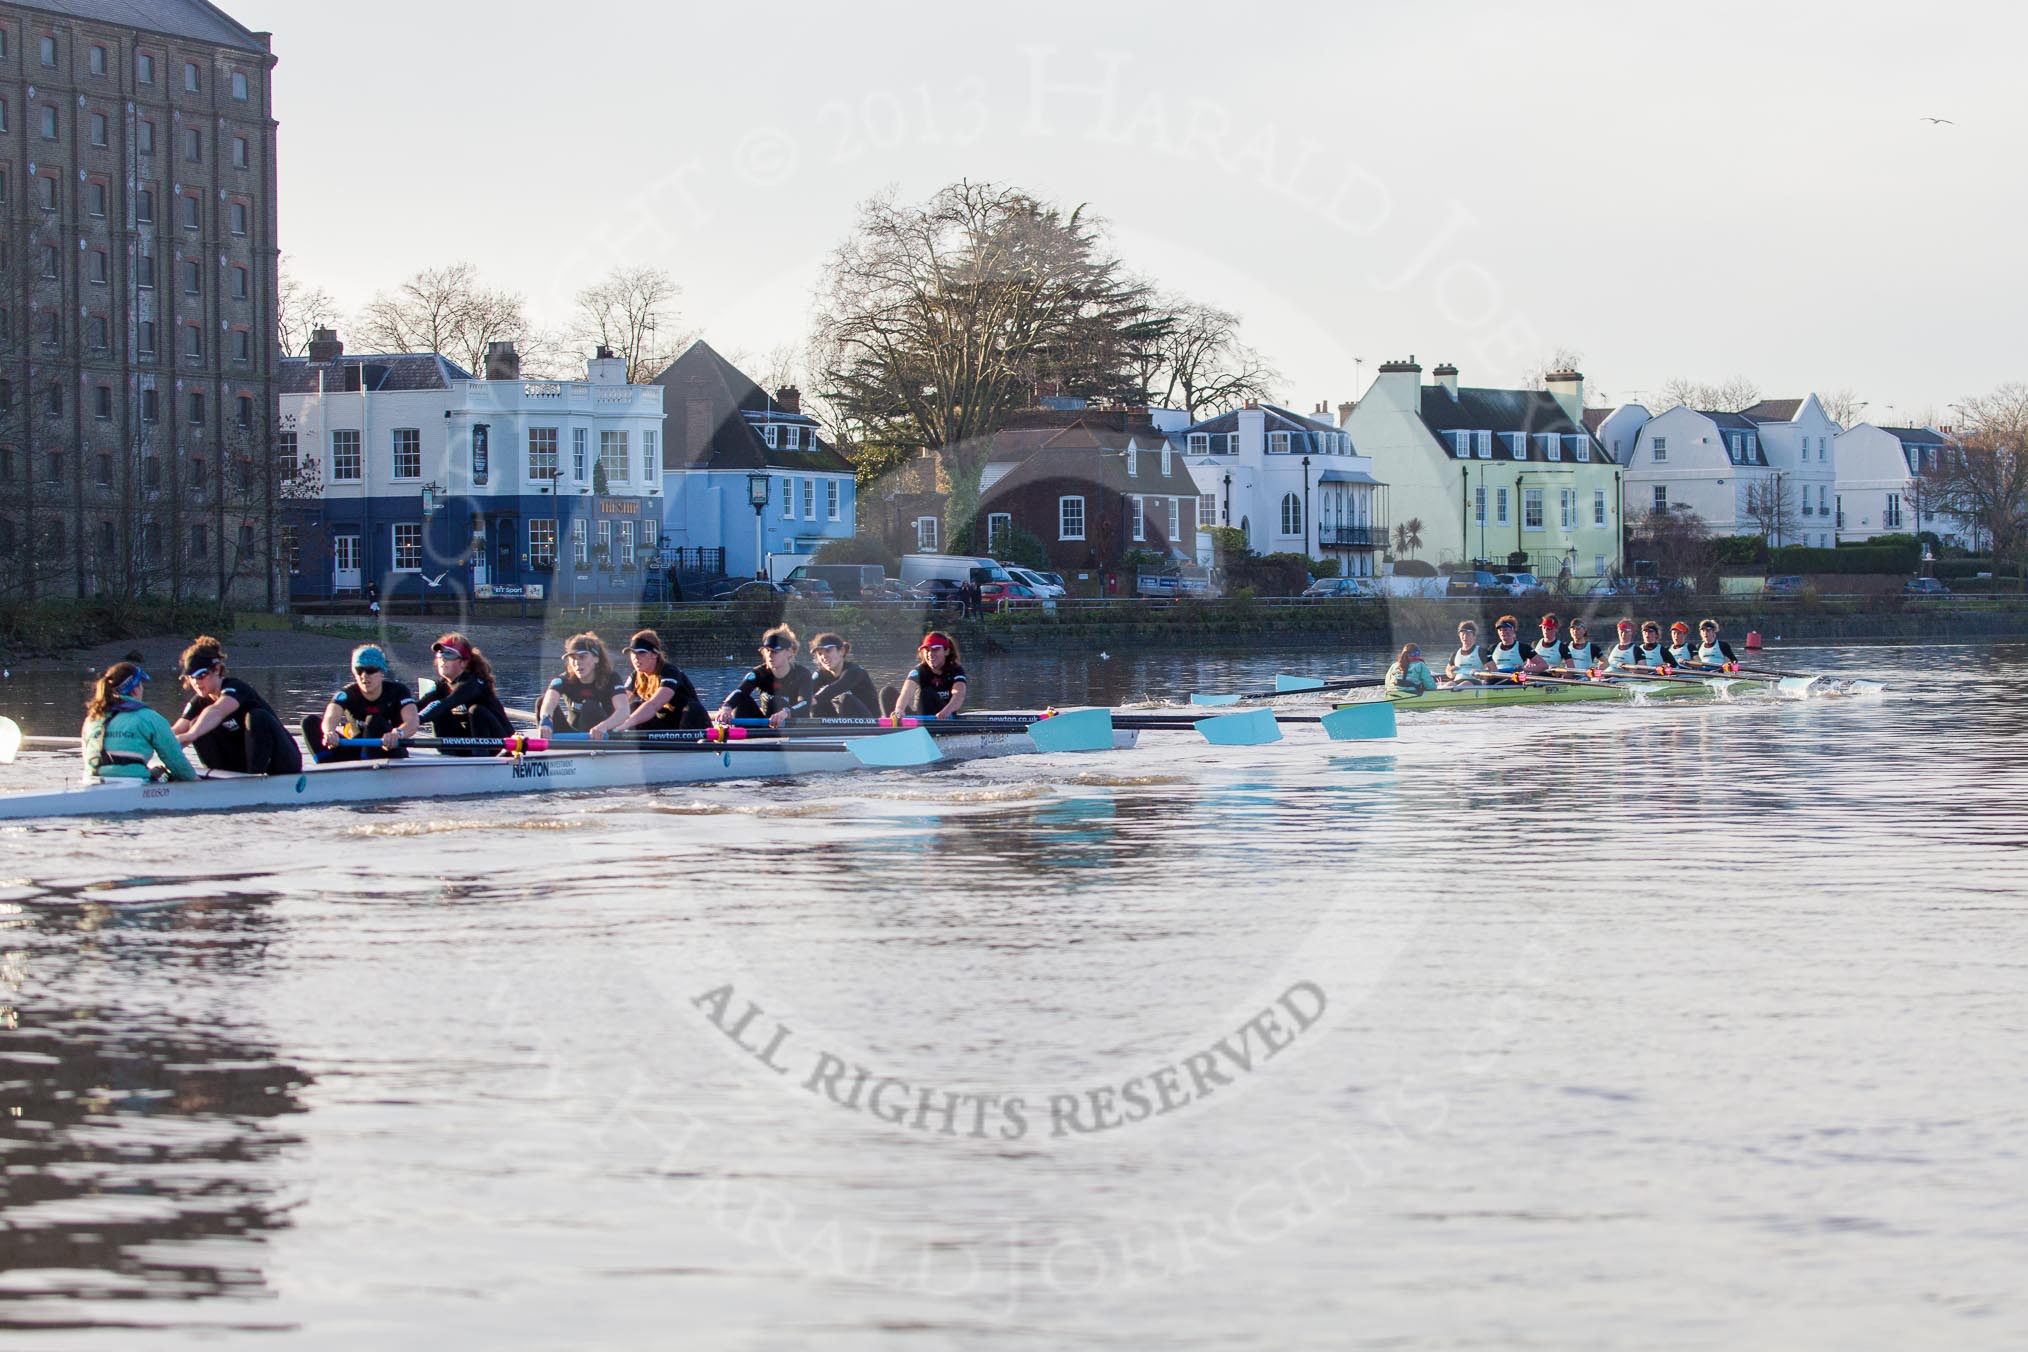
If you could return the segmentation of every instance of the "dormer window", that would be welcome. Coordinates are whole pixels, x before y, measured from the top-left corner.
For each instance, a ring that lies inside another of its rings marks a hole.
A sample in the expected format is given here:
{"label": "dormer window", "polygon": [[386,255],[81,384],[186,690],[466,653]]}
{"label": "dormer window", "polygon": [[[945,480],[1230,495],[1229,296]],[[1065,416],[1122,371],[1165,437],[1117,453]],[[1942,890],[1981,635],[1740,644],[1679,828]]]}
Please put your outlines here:
{"label": "dormer window", "polygon": [[1187,437],[1187,451],[1192,454],[1210,454],[1210,435],[1205,433],[1190,433]]}
{"label": "dormer window", "polygon": [[801,426],[791,425],[786,428],[786,450],[800,450]]}
{"label": "dormer window", "polygon": [[1543,448],[1545,461],[1560,462],[1561,458],[1561,438],[1554,434],[1543,434],[1540,438]]}
{"label": "dormer window", "polygon": [[1744,441],[1746,459],[1753,460],[1758,458],[1758,440],[1756,435],[1748,434]]}
{"label": "dormer window", "polygon": [[1488,430],[1480,430],[1474,434],[1476,442],[1476,453],[1478,458],[1489,460],[1492,456],[1492,433]]}
{"label": "dormer window", "polygon": [[1586,463],[1590,462],[1590,438],[1586,436],[1574,436],[1567,438],[1568,444],[1575,460]]}
{"label": "dormer window", "polygon": [[1239,455],[1241,450],[1240,435],[1237,432],[1226,434],[1225,439],[1226,448],[1225,453],[1229,455]]}
{"label": "dormer window", "polygon": [[1172,456],[1171,449],[1165,444],[1161,451],[1161,473],[1164,478],[1170,477],[1172,472]]}
{"label": "dormer window", "polygon": [[1503,432],[1501,436],[1508,450],[1510,459],[1517,460],[1526,460],[1525,436],[1521,433],[1515,432]]}
{"label": "dormer window", "polygon": [[1274,432],[1269,435],[1269,452],[1277,454],[1288,454],[1290,449],[1290,434],[1286,432]]}
{"label": "dormer window", "polygon": [[1740,434],[1731,432],[1728,436],[1729,450],[1729,457],[1734,464],[1742,463],[1744,456],[1744,441]]}
{"label": "dormer window", "polygon": [[777,448],[778,430],[774,423],[762,424],[761,433],[765,444],[771,449]]}
{"label": "dormer window", "polygon": [[1129,478],[1138,477],[1137,454],[1137,448],[1130,445],[1127,449],[1125,454],[1126,472]]}

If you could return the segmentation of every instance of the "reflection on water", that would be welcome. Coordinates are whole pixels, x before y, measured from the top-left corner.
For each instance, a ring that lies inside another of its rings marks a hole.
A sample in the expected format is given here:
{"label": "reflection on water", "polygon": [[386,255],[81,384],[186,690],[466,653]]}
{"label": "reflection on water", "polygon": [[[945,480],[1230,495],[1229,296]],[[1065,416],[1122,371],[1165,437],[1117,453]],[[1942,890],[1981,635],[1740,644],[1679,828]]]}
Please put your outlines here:
{"label": "reflection on water", "polygon": [[[2028,840],[2028,668],[2017,649],[1924,647],[1789,653],[1783,665],[1888,670],[1885,699],[1412,713],[1393,744],[1329,743],[1305,726],[1273,746],[1226,750],[1155,732],[1137,750],[773,782],[0,831],[0,977],[14,1030],[0,1046],[7,1095],[0,1321],[81,1324],[93,1346],[125,1347],[126,1325],[284,1325],[337,1345],[662,1346],[733,1348],[1346,1346],[2007,1346],[2028,1319],[2017,1280],[2028,1212],[2019,1184],[2023,840]],[[1004,704],[1259,684],[1300,653],[985,664]],[[1167,1083],[1179,1106],[1132,1123],[1107,1117]],[[1312,1022],[1278,1002],[1306,982],[1324,1003]]]}
{"label": "reflection on water", "polygon": [[0,1175],[0,1326],[34,1327],[74,1320],[59,1303],[67,1299],[192,1299],[263,1292],[261,1237],[288,1220],[271,1164],[294,1139],[275,1119],[302,1111],[303,1074],[286,1063],[257,1024],[227,1011],[223,991],[260,976],[277,929],[270,891],[246,888],[244,876],[207,879],[141,878],[1,885],[0,1020],[8,1031],[0,1048],[0,1143],[5,1165]]}

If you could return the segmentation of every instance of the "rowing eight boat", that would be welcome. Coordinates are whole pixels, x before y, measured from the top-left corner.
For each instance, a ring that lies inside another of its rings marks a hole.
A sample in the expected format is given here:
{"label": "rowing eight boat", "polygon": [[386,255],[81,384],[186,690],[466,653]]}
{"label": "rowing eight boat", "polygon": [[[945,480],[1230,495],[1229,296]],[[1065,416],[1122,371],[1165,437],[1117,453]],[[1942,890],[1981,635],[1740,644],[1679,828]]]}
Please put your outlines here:
{"label": "rowing eight boat", "polygon": [[[150,812],[174,813],[524,794],[544,794],[786,776],[862,768],[863,760],[835,742],[805,745],[786,740],[779,745],[746,743],[737,751],[703,748],[647,754],[632,749],[545,751],[507,759],[428,756],[312,766],[293,776],[243,776],[215,771],[195,781],[158,783],[137,779],[106,780],[53,791],[0,795],[0,821]],[[1037,743],[1023,731],[992,731],[940,736],[935,746],[945,759],[975,759],[1037,752]],[[1132,748],[1139,734],[1125,729],[1112,734],[1115,748]]]}
{"label": "rowing eight boat", "polygon": [[1628,701],[1640,696],[1653,700],[1712,699],[1714,688],[1708,684],[1562,684],[1540,683],[1517,684],[1504,682],[1485,686],[1435,690],[1430,692],[1392,691],[1385,696],[1399,712],[1440,709],[1469,709],[1501,706],[1546,705],[1596,701]]}

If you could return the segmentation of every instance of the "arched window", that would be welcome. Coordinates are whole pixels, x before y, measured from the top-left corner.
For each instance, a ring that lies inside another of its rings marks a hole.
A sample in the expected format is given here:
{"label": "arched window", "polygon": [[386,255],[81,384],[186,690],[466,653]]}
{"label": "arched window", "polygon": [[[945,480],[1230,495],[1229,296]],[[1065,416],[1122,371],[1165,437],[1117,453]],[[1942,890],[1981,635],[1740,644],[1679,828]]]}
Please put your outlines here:
{"label": "arched window", "polygon": [[1303,534],[1302,505],[1297,495],[1291,493],[1284,496],[1281,506],[1281,534],[1290,536]]}
{"label": "arched window", "polygon": [[1239,527],[1242,533],[1244,543],[1248,548],[1252,548],[1252,543],[1249,517],[1243,516]]}

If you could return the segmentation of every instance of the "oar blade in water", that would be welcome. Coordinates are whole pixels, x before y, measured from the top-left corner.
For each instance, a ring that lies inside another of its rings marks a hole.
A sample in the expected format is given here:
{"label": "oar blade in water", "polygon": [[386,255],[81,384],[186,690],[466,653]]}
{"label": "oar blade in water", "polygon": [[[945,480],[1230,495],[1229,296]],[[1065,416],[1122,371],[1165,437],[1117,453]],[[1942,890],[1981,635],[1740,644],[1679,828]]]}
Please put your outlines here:
{"label": "oar blade in water", "polygon": [[1240,713],[1218,716],[1197,721],[1194,726],[1210,745],[1245,746],[1272,743],[1282,738],[1273,710],[1255,709]]}
{"label": "oar blade in water", "polygon": [[20,728],[12,719],[0,716],[0,765],[11,764],[16,758],[22,742],[22,734]]}
{"label": "oar blade in water", "polygon": [[1239,702],[1244,696],[1237,693],[1199,693],[1191,693],[1190,703],[1199,706],[1228,706]]}
{"label": "oar blade in water", "polygon": [[1096,751],[1111,749],[1115,743],[1111,710],[1102,708],[1059,713],[1028,725],[1027,734],[1039,750],[1047,753]]}
{"label": "oar blade in water", "polygon": [[1277,693],[1290,693],[1323,689],[1326,682],[1314,678],[1285,674],[1277,674],[1275,678],[1275,688]]}
{"label": "oar blade in water", "polygon": [[1397,731],[1395,706],[1388,701],[1372,701],[1345,706],[1323,716],[1320,724],[1332,740],[1360,740],[1394,738]]}
{"label": "oar blade in water", "polygon": [[846,745],[863,765],[878,768],[893,768],[924,765],[941,760],[942,755],[933,738],[925,729],[917,728],[894,733],[848,739]]}
{"label": "oar blade in water", "polygon": [[1777,684],[1778,691],[1786,697],[1800,699],[1808,698],[1812,689],[1821,678],[1816,676],[1792,676],[1781,678]]}

